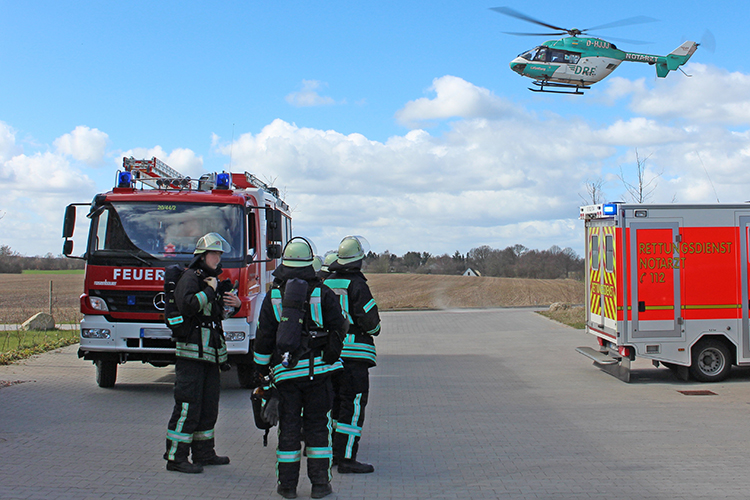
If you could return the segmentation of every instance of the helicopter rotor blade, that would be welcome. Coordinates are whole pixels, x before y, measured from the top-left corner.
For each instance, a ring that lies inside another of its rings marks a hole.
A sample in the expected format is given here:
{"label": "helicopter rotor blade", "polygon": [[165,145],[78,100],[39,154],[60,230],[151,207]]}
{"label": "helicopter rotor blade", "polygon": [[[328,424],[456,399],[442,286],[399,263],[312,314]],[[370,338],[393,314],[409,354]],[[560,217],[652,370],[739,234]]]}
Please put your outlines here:
{"label": "helicopter rotor blade", "polygon": [[653,22],[657,22],[660,20],[644,16],[637,16],[593,27],[582,30],[583,32],[594,30],[606,29],[637,24],[641,24]]}
{"label": "helicopter rotor blade", "polygon": [[653,43],[653,42],[638,40],[634,40],[621,38],[617,38],[608,36],[607,35],[606,40],[609,41],[621,42],[634,45],[647,45]]}
{"label": "helicopter rotor blade", "polygon": [[567,29],[552,25],[533,18],[508,7],[495,7],[489,9],[494,11],[508,16],[513,17],[532,23],[567,33],[568,31]]}
{"label": "helicopter rotor blade", "polygon": [[715,53],[716,47],[716,41],[714,36],[710,30],[706,29],[701,39],[700,45],[706,50],[711,53]]}
{"label": "helicopter rotor blade", "polygon": [[564,35],[568,33],[566,32],[544,33],[529,33],[509,32],[502,32],[505,34],[509,34],[517,36],[553,36]]}

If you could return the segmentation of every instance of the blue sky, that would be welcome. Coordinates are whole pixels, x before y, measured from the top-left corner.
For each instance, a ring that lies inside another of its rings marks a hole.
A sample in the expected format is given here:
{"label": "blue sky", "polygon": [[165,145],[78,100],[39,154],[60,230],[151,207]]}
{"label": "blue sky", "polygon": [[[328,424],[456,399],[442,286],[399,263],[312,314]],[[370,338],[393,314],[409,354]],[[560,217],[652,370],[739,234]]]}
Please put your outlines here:
{"label": "blue sky", "polygon": [[[627,199],[620,176],[634,173],[636,148],[654,180],[653,202],[744,202],[750,177],[750,77],[743,36],[749,8],[741,4],[700,1],[628,2],[619,4],[542,2],[310,2],[0,2],[0,190],[0,243],[26,255],[59,254],[62,212],[67,203],[90,201],[94,194],[110,189],[122,156],[157,157],[187,175],[229,169],[250,172],[274,182],[294,209],[295,233],[313,238],[322,254],[347,234],[365,234],[376,252],[428,251],[434,254],[464,252],[484,244],[499,248],[519,243],[540,250],[556,245],[582,252],[582,228],[576,217],[589,181],[601,179],[607,199]],[[657,18],[657,23],[603,30],[597,35],[648,41],[647,45],[616,44],[624,50],[666,55],[686,39],[700,41],[708,29],[717,40],[714,53],[701,46],[685,68],[691,79],[677,72],[657,81],[653,66],[626,62],[582,97],[540,95],[527,91],[530,81],[509,71],[508,62],[517,54],[551,37],[513,37],[503,31],[535,31],[537,27],[487,9],[505,5],[555,25],[584,28],[639,15]]]}

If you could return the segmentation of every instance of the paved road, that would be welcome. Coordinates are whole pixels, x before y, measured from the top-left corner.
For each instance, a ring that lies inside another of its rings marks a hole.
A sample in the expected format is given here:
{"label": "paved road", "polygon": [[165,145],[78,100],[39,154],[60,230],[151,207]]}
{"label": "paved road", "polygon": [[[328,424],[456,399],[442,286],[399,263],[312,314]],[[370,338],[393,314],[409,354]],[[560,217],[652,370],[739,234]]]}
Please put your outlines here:
{"label": "paved road", "polygon": [[[371,371],[372,394],[359,457],[376,465],[376,473],[364,476],[334,475],[332,498],[346,499],[496,499],[636,499],[745,498],[750,497],[750,369],[735,369],[727,382],[707,386],[677,381],[666,369],[654,369],[649,362],[636,361],[632,384],[626,384],[600,371],[573,350],[576,346],[594,344],[584,333],[554,323],[526,308],[482,311],[401,312],[383,313],[383,335],[378,340],[379,366]],[[94,385],[94,366],[75,357],[75,345],[0,369],[0,499],[275,499],[275,434],[270,436],[268,449],[262,446],[262,433],[254,428],[247,391],[239,389],[234,377],[225,377],[217,433],[217,450],[232,457],[231,466],[210,468],[195,476],[166,472],[162,458],[165,428],[172,406],[173,369],[131,363],[121,366],[116,388],[103,390]],[[710,389],[716,396],[686,396],[680,390]],[[303,477],[298,492],[301,498],[309,496],[309,483]]]}

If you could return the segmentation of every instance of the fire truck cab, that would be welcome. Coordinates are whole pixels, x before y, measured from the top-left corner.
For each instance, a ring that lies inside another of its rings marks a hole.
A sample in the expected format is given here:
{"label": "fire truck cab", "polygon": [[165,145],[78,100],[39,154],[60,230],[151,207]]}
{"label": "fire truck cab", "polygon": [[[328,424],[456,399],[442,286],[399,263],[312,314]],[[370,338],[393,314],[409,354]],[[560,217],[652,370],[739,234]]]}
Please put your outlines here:
{"label": "fire truck cab", "polygon": [[[172,264],[186,265],[191,261],[197,239],[208,232],[218,232],[230,243],[232,249],[222,256],[222,273],[219,279],[228,279],[235,284],[242,306],[238,312],[223,322],[230,363],[236,367],[240,384],[248,388],[253,382],[252,350],[261,302],[273,279],[272,272],[279,263],[283,246],[291,237],[292,229],[289,208],[280,198],[277,189],[269,186],[250,174],[205,174],[198,181],[183,176],[155,158],[148,160],[125,158],[114,189],[95,196],[92,202],[71,204],[66,209],[63,231],[65,256],[86,260],[84,291],[79,300],[83,318],[80,327],[81,340],[78,355],[96,364],[96,381],[102,387],[114,387],[118,365],[130,361],[139,361],[157,366],[165,366],[175,362],[175,344],[164,322],[164,269]],[[79,205],[88,206],[89,228],[86,251],[82,256],[72,257],[76,210]]]}
{"label": "fire truck cab", "polygon": [[663,364],[685,381],[690,377],[702,382],[717,382],[726,378],[732,365],[750,365],[750,327],[748,319],[750,204],[676,205],[608,203],[580,207],[580,218],[585,222],[586,306],[586,331],[596,337],[599,348],[579,347],[577,351],[592,359],[597,366],[627,382],[630,378],[630,362],[639,357],[651,359],[655,366]]}

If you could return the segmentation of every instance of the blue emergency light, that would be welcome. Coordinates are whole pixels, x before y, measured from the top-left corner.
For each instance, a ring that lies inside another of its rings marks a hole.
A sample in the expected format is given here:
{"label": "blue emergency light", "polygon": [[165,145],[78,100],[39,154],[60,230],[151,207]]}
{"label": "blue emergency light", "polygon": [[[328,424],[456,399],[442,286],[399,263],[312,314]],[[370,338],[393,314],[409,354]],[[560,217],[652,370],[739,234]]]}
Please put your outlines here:
{"label": "blue emergency light", "polygon": [[616,215],[617,213],[617,205],[615,204],[603,204],[602,209],[602,214],[605,215]]}
{"label": "blue emergency light", "polygon": [[124,172],[120,172],[118,176],[118,188],[127,188],[132,187],[132,176],[131,172],[126,171]]}
{"label": "blue emergency light", "polygon": [[229,189],[230,179],[230,174],[225,172],[217,175],[216,184],[216,188],[219,189]]}

